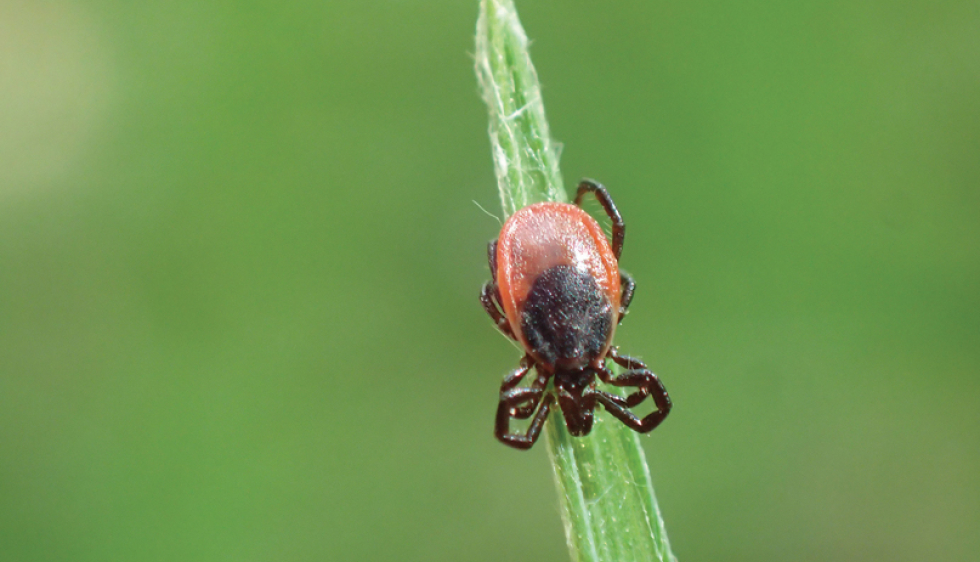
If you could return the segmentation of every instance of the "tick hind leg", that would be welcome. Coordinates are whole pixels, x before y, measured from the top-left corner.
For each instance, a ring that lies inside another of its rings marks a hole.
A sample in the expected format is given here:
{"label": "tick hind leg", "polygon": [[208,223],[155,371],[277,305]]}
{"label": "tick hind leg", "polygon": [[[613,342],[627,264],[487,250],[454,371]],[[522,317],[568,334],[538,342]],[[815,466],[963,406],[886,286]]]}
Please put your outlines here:
{"label": "tick hind leg", "polygon": [[[533,361],[526,355],[521,362],[521,366],[506,377],[501,386],[500,398],[495,421],[495,437],[506,445],[519,449],[528,449],[536,442],[549,413],[554,400],[553,394],[545,394],[545,388],[549,379],[548,375],[540,373],[530,387],[518,387],[533,366]],[[533,414],[533,418],[525,434],[510,432],[510,419],[530,419]]]}
{"label": "tick hind leg", "polygon": [[492,280],[484,284],[481,295],[481,301],[486,311],[501,332],[512,339],[516,339],[508,321],[502,311],[501,299],[499,290],[496,284],[496,249],[497,241],[495,240],[488,244],[488,259]]}
{"label": "tick hind leg", "polygon": [[621,323],[627,313],[635,291],[635,283],[631,276],[621,270],[620,271],[621,289],[620,308],[619,312],[618,323]]}
{"label": "tick hind leg", "polygon": [[494,295],[496,288],[492,281],[484,284],[481,296],[481,301],[486,311],[495,323],[497,328],[504,334],[510,338],[517,340],[512,330],[509,323],[504,315],[501,311],[498,303]]}
{"label": "tick hind leg", "polygon": [[[620,387],[637,387],[636,391],[624,398],[601,390],[596,391],[597,400],[615,417],[631,428],[641,433],[652,431],[667,417],[672,406],[668,393],[659,378],[647,368],[645,364],[634,358],[618,354],[615,348],[611,348],[609,355],[611,359],[628,370],[616,377],[607,367],[597,371],[598,375],[605,383]],[[648,396],[652,396],[656,406],[655,410],[643,418],[639,418],[629,409],[641,403]]]}
{"label": "tick hind leg", "polygon": [[582,180],[578,186],[575,201],[576,205],[581,206],[581,201],[586,193],[594,193],[599,202],[612,221],[612,248],[615,258],[619,260],[624,242],[625,234],[625,224],[619,212],[607,190],[602,184],[586,178]]}

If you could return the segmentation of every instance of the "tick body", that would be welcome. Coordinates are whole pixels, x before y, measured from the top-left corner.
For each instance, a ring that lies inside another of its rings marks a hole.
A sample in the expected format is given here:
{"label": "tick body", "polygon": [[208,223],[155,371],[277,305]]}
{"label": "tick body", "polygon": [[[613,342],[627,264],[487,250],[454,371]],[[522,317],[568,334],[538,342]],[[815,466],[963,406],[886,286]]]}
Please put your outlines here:
{"label": "tick body", "polygon": [[[556,400],[571,434],[578,436],[589,434],[593,425],[595,408],[598,403],[633,430],[650,432],[666,417],[672,405],[661,381],[638,360],[619,354],[612,344],[614,331],[626,312],[635,289],[632,279],[617,268],[625,236],[625,225],[605,187],[588,179],[579,184],[575,204],[541,203],[520,209],[505,222],[498,239],[489,244],[488,255],[493,280],[484,285],[480,301],[502,333],[520,343],[526,351],[519,368],[506,377],[501,386],[494,435],[506,445],[525,450],[534,444]],[[594,193],[612,221],[612,241],[608,240],[598,223],[579,206],[587,193]],[[625,398],[596,388],[596,376],[608,385],[637,388]],[[642,419],[629,410],[651,395],[657,409]],[[510,433],[510,419],[532,419],[527,433]],[[628,370],[617,377],[604,365],[607,357]],[[533,368],[538,375],[530,385],[520,385]],[[546,389],[553,377],[554,389]]]}

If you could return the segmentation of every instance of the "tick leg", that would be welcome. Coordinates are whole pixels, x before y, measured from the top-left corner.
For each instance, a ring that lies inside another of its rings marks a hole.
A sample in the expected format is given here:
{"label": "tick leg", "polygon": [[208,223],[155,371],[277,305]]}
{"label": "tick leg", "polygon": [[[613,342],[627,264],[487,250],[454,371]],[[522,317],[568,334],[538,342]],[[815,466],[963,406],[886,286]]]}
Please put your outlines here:
{"label": "tick leg", "polygon": [[[536,407],[535,403],[530,403],[520,407],[514,407],[512,410],[512,417],[515,419],[527,419],[531,417]],[[529,388],[536,389],[540,389],[543,393],[547,384],[549,375],[543,374],[539,374],[538,378],[535,381]]]}
{"label": "tick leg", "polygon": [[512,339],[517,340],[505,316],[502,312],[501,297],[496,282],[496,256],[497,240],[493,240],[488,245],[488,262],[491,273],[491,281],[484,285],[481,296],[481,301],[485,309],[494,321],[501,332]]}
{"label": "tick leg", "polygon": [[[619,365],[628,370],[648,370],[647,365],[638,359],[628,356],[620,355],[617,347],[611,347],[607,356]],[[649,394],[649,389],[642,387],[635,392],[625,398],[614,395],[610,395],[619,400],[622,405],[626,407],[632,407],[642,402]],[[607,383],[617,386],[638,386],[640,385],[622,384],[616,384],[612,381],[617,378],[607,369],[603,369],[597,372],[602,380]]]}
{"label": "tick leg", "polygon": [[585,194],[590,192],[594,194],[612,221],[612,249],[617,261],[621,254],[625,236],[625,225],[623,219],[605,187],[601,184],[590,179],[583,179],[578,186],[575,204],[581,206],[581,202]]}
{"label": "tick leg", "polygon": [[[519,449],[530,449],[538,438],[549,413],[554,400],[554,394],[548,393],[542,400],[543,389],[531,388],[519,388],[502,393],[496,417],[495,432],[496,438],[506,445]],[[532,401],[531,406],[537,410],[526,433],[522,435],[510,433],[509,422],[513,415],[516,406],[528,400]]]}
{"label": "tick leg", "polygon": [[[529,355],[525,355],[522,359],[519,367],[506,376],[502,382],[500,390],[501,398],[507,392],[517,388],[534,365],[534,361]],[[516,406],[512,408],[511,417],[518,419],[527,419],[533,414],[536,404],[532,403],[520,407]],[[543,390],[546,386],[550,376],[548,373],[539,371],[537,379],[527,388]],[[531,397],[527,397],[525,401],[531,401]]]}
{"label": "tick leg", "polygon": [[627,369],[648,369],[647,365],[640,360],[630,356],[620,354],[618,348],[614,346],[610,348],[607,356],[619,365]]}
{"label": "tick leg", "polygon": [[518,386],[522,381],[534,365],[534,360],[528,355],[526,353],[520,362],[520,366],[507,375],[503,380],[500,389],[501,394]]}
{"label": "tick leg", "polygon": [[500,310],[494,296],[496,289],[493,281],[489,281],[483,285],[481,296],[481,301],[486,311],[495,323],[498,329],[504,334],[512,339],[516,338],[506,318]]}
{"label": "tick leg", "polygon": [[627,312],[635,291],[635,283],[631,276],[621,270],[620,271],[621,286],[620,309],[618,322],[621,323]]}
{"label": "tick leg", "polygon": [[491,277],[494,282],[496,282],[496,258],[497,240],[494,240],[488,243],[488,262],[491,273]]}
{"label": "tick leg", "polygon": [[[665,388],[657,376],[644,366],[643,368],[633,368],[618,376],[614,376],[608,369],[596,370],[601,379],[608,384],[620,387],[637,387],[637,391],[624,398],[600,390],[596,390],[596,398],[611,414],[636,431],[643,433],[653,430],[664,420],[671,410],[672,404]],[[641,419],[628,410],[643,401],[648,395],[653,397],[657,409]],[[620,365],[643,365],[640,361],[627,357],[613,358]]]}
{"label": "tick leg", "polygon": [[657,427],[664,419],[668,410],[664,411],[658,410],[641,419],[634,414],[615,400],[615,396],[603,391],[596,391],[597,401],[611,414],[633,430],[643,434],[651,431]]}
{"label": "tick leg", "polygon": [[615,394],[606,393],[609,398],[614,402],[626,408],[631,408],[641,403],[650,393],[649,389],[641,383],[645,381],[636,379],[623,379],[625,375],[634,371],[629,371],[619,376],[614,375],[609,369],[604,367],[596,371],[602,381],[613,386],[624,387],[633,386],[639,389],[623,398]]}

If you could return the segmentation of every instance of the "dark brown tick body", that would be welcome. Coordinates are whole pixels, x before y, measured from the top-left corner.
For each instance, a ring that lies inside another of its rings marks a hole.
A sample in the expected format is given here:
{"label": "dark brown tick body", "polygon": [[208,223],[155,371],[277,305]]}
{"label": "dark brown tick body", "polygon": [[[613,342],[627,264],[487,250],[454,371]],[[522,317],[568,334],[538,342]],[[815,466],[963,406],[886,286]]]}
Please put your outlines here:
{"label": "dark brown tick body", "polygon": [[[519,368],[504,378],[501,388],[494,435],[506,445],[525,450],[534,444],[556,398],[570,433],[579,437],[590,433],[597,403],[638,433],[651,431],[667,416],[672,404],[660,380],[641,361],[619,354],[612,344],[615,329],[627,311],[635,287],[632,279],[617,268],[625,234],[625,224],[604,186],[589,180],[581,181],[574,204],[540,203],[520,209],[506,221],[497,240],[489,243],[488,256],[493,280],[484,285],[480,301],[502,333],[522,344],[526,351]],[[594,193],[613,222],[612,245],[595,220],[578,206],[586,193]],[[608,385],[638,388],[625,398],[596,389],[596,375]],[[653,396],[657,409],[642,419],[629,410],[649,396]],[[525,434],[510,433],[509,420],[533,418]],[[607,357],[628,370],[617,377],[604,365]],[[530,386],[519,386],[533,366],[538,376]],[[547,382],[554,377],[554,392],[546,392]]]}

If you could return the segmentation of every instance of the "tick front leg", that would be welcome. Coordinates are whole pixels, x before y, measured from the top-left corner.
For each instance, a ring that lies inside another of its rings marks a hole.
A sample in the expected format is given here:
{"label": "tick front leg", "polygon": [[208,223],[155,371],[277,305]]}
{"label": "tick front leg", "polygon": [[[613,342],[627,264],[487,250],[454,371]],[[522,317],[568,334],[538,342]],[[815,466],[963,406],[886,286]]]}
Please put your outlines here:
{"label": "tick front leg", "polygon": [[[495,423],[495,437],[506,445],[520,449],[529,449],[537,439],[544,424],[554,398],[552,394],[544,395],[546,387],[551,375],[547,372],[539,370],[537,379],[528,387],[518,387],[535,364],[533,358],[526,354],[521,361],[520,367],[505,377],[501,385],[500,398]],[[511,419],[526,419],[534,415],[526,434],[511,433],[509,425]]]}
{"label": "tick front leg", "polygon": [[501,394],[518,386],[526,376],[534,365],[534,360],[528,355],[526,353],[520,362],[520,366],[507,375],[503,380],[500,389]]}
{"label": "tick front leg", "polygon": [[[630,408],[640,404],[649,395],[650,391],[646,385],[632,384],[626,379],[621,379],[626,374],[617,377],[608,369],[604,367],[596,372],[602,381],[619,387],[630,386],[638,386],[638,390],[624,398],[617,395],[607,393],[610,398],[625,407]],[[611,347],[607,356],[615,362],[629,371],[644,370],[648,370],[647,365],[638,359],[628,356],[620,355],[617,347]]]}
{"label": "tick front leg", "polygon": [[[531,368],[535,366],[535,362],[531,356],[526,354],[522,359],[519,367],[506,376],[502,382],[500,390],[501,398],[505,393],[518,387],[529,372]],[[534,403],[526,405],[512,408],[512,412],[511,417],[518,419],[527,419],[532,415],[537,404]],[[539,370],[537,379],[528,388],[543,390],[546,387],[550,374]],[[530,402],[530,397],[526,399]]]}
{"label": "tick front leg", "polygon": [[630,356],[620,354],[618,348],[614,346],[609,349],[607,356],[619,365],[627,369],[646,369],[649,367],[640,360]]}
{"label": "tick front leg", "polygon": [[[659,378],[638,360],[624,356],[614,356],[611,352],[609,356],[622,366],[641,366],[629,370],[616,377],[607,369],[598,370],[599,377],[606,383],[619,387],[636,387],[637,391],[624,398],[600,390],[596,390],[596,399],[614,416],[625,424],[638,432],[645,433],[653,430],[666,418],[672,407],[668,393]],[[652,396],[657,409],[641,419],[628,409],[641,403],[648,396]]]}
{"label": "tick front leg", "polygon": [[[496,417],[495,432],[496,438],[506,445],[519,449],[525,450],[531,448],[537,440],[549,413],[554,400],[554,395],[549,393],[542,398],[545,389],[531,388],[516,388],[501,394]],[[509,423],[511,418],[515,418],[519,405],[529,401],[531,411],[537,410],[526,433],[520,434],[510,433]]]}

